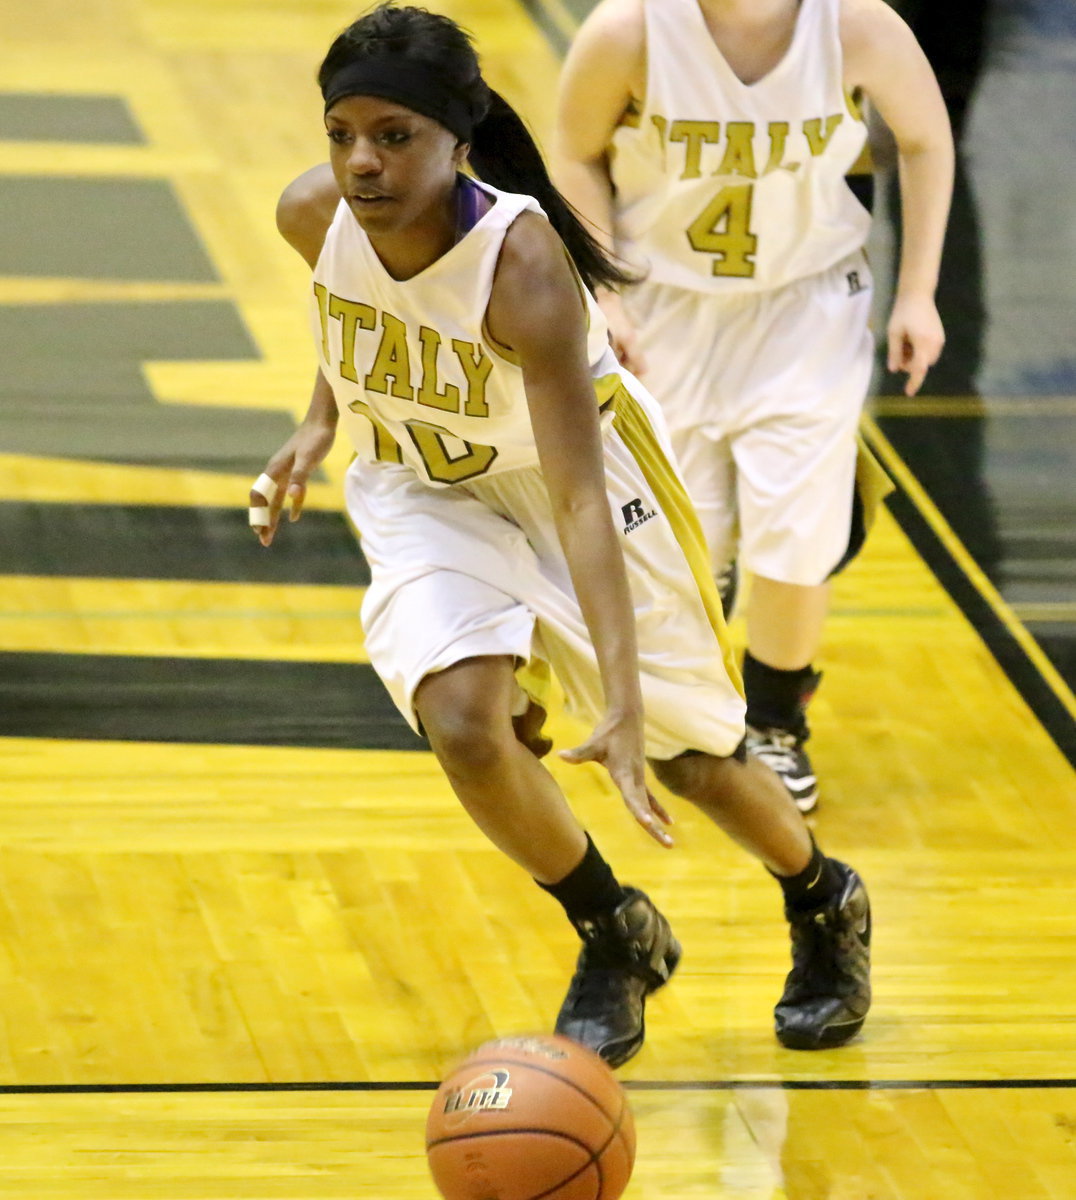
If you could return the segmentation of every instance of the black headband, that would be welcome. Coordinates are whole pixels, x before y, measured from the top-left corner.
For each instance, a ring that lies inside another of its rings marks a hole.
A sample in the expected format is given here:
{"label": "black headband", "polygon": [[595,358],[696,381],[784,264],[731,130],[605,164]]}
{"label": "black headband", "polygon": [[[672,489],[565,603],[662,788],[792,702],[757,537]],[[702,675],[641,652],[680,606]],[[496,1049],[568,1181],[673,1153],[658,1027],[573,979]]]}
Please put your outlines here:
{"label": "black headband", "polygon": [[326,113],[339,99],[359,95],[375,96],[398,103],[442,124],[462,142],[471,142],[475,124],[484,116],[484,111],[475,112],[474,105],[447,82],[439,69],[414,60],[394,55],[390,57],[358,59],[346,64],[327,80],[322,90]]}

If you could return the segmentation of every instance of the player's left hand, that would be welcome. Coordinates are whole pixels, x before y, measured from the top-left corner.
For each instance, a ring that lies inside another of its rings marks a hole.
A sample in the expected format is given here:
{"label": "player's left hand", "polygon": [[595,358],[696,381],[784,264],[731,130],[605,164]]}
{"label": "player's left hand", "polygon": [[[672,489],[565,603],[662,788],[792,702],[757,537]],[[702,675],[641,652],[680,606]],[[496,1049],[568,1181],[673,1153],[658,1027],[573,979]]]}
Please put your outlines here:
{"label": "player's left hand", "polygon": [[938,360],[945,341],[944,329],[933,299],[925,296],[898,297],[894,304],[887,328],[888,346],[888,369],[892,372],[905,372],[907,376],[904,392],[909,397],[915,395],[922,385],[928,370]]}
{"label": "player's left hand", "polygon": [[560,758],[574,764],[590,761],[599,763],[605,767],[635,819],[652,838],[665,848],[674,846],[673,839],[661,825],[672,825],[671,817],[646,785],[641,717],[609,714],[595,729],[586,742],[574,748],[560,751]]}

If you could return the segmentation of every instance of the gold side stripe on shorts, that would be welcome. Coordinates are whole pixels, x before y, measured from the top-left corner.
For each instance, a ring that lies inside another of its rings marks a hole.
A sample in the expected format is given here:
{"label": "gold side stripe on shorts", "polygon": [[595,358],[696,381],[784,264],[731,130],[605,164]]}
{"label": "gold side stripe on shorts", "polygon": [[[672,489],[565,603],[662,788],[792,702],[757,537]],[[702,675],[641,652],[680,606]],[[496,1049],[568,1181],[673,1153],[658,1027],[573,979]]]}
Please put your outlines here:
{"label": "gold side stripe on shorts", "polygon": [[611,400],[614,417],[613,426],[633,455],[668,521],[689,565],[706,613],[721,648],[723,661],[732,682],[742,697],[744,692],[740,670],[730,641],[701,526],[693,506],[681,481],[669,462],[644,411],[622,383]]}
{"label": "gold side stripe on shorts", "polygon": [[886,471],[872,451],[862,432],[857,432],[857,453],[855,475],[855,485],[863,507],[865,531],[869,532],[874,522],[878,509],[886,497],[895,490],[895,486]]}
{"label": "gold side stripe on shorts", "polygon": [[533,657],[529,661],[518,666],[515,672],[517,683],[533,702],[548,711],[552,702],[552,681],[550,665],[545,660]]}

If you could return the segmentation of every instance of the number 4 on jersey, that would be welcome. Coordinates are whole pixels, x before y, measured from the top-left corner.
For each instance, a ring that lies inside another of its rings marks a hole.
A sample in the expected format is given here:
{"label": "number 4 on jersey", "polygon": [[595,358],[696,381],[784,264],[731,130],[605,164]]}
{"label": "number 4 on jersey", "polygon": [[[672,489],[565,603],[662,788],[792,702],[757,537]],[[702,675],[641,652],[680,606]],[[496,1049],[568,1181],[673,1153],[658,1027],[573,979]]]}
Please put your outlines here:
{"label": "number 4 on jersey", "polygon": [[750,230],[753,193],[752,184],[723,187],[687,229],[687,236],[693,250],[715,256],[712,266],[713,275],[752,278],[756,270],[754,259],[758,239]]}

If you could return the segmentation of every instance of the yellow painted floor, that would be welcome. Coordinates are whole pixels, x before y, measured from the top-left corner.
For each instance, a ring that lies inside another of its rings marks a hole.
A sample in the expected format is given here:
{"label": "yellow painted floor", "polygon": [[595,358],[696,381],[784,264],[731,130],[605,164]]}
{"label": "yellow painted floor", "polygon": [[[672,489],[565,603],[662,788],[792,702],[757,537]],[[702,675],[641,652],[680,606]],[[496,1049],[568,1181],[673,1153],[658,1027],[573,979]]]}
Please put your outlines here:
{"label": "yellow painted floor", "polygon": [[[0,1196],[108,1200],[434,1196],[421,1151],[429,1084],[485,1037],[550,1027],[571,969],[574,936],[551,902],[488,846],[460,812],[429,754],[0,738]],[[1076,782],[1071,768],[890,516],[884,514],[860,563],[838,581],[813,722],[824,801],[813,827],[826,849],[855,863],[870,885],[875,911],[875,1007],[861,1039],[841,1051],[802,1055],[775,1043],[770,1016],[788,960],[777,889],[761,870],[685,807],[676,807],[678,848],[659,851],[631,823],[597,769],[552,766],[620,876],[647,888],[673,921],[686,949],[676,984],[650,1002],[648,1045],[626,1069],[639,1132],[639,1161],[625,1200],[1072,1200],[1076,1192]],[[86,173],[170,180],[221,276],[219,285],[136,285],[60,279],[0,279],[0,304],[222,296],[237,302],[263,357],[251,363],[151,363],[146,377],[161,403],[305,410],[312,364],[303,311],[304,268],[272,228],[280,186],[323,154],[313,73],[321,51],[355,12],[338,0],[254,3],[249,0],[5,0],[0,75],[7,91],[121,94],[149,136],[145,147],[0,142],[0,176]],[[332,661],[361,660],[360,589],[7,576],[0,599],[0,650]],[[246,505],[247,477],[1,455],[0,500]],[[544,134],[557,60],[517,0],[430,3],[474,28],[491,78]],[[336,510],[344,456],[336,454],[311,506]],[[272,1090],[280,1084],[378,1085],[370,1090]],[[560,746],[580,731],[558,717]]]}

